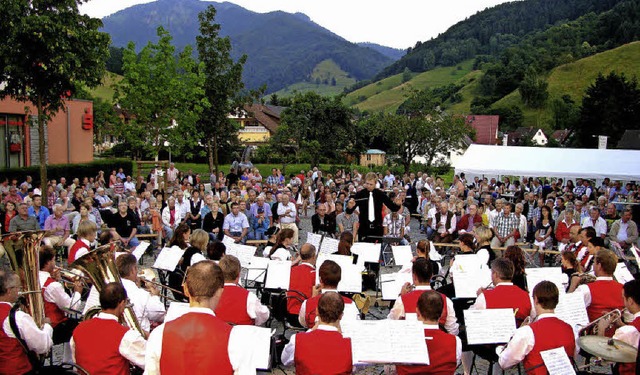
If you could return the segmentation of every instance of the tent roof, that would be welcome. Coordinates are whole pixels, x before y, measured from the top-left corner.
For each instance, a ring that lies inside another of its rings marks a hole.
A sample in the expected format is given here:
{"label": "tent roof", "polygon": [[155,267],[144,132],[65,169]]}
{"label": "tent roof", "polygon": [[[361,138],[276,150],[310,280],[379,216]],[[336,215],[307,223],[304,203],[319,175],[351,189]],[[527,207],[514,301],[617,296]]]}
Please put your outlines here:
{"label": "tent roof", "polygon": [[640,151],[632,150],[606,149],[583,149],[528,147],[478,145],[473,144],[468,148],[455,167],[455,174],[463,172],[468,174],[485,175],[507,175],[531,177],[555,177],[576,178],[581,177],[597,179],[608,177],[615,180],[640,180]]}

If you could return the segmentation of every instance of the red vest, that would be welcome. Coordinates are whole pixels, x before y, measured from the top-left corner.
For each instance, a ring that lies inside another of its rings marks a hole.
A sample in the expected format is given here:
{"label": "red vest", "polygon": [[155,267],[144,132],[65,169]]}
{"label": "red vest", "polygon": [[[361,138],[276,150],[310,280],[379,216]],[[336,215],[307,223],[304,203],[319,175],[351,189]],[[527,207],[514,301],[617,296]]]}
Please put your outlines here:
{"label": "red vest", "polygon": [[50,325],[54,328],[60,323],[68,319],[63,311],[53,302],[48,302],[44,297],[44,290],[52,283],[56,281],[52,278],[48,277],[44,284],[42,289],[44,304],[45,311],[45,315],[50,321]]}
{"label": "red vest", "polygon": [[327,375],[352,374],[352,362],[351,339],[342,337],[342,334],[336,331],[327,331],[318,329],[310,332],[296,334],[296,340],[294,357],[296,374],[301,375]]}
{"label": "red vest", "polygon": [[[316,311],[321,294],[311,298],[306,301],[305,314],[305,321],[308,328],[312,328],[315,324],[316,315]],[[341,296],[345,304],[350,304],[354,301],[344,296]]]}
{"label": "red vest", "polygon": [[108,375],[112,374],[121,375],[129,374],[129,361],[119,353],[119,347],[122,339],[129,329],[114,320],[97,318],[93,318],[79,324],[73,333],[73,338],[75,345],[75,356],[77,364],[87,371],[90,375]]}
{"label": "red vest", "polygon": [[[620,375],[635,375],[636,373],[636,364],[635,362],[633,363],[620,363],[618,366],[618,371]],[[634,326],[636,330],[640,332],[640,318],[636,318],[629,324],[633,326]],[[632,346],[637,347],[637,343],[636,343]]]}
{"label": "red vest", "polygon": [[171,322],[165,324],[162,341],[162,348],[160,362],[160,372],[164,374],[179,374],[200,375],[217,374],[222,375],[234,373],[228,354],[228,345],[232,327],[217,317],[209,314],[192,312],[184,315]]}
{"label": "red vest", "polygon": [[23,374],[29,372],[32,368],[26,353],[17,339],[15,338],[8,337],[1,327],[8,318],[11,307],[10,305],[4,303],[0,303],[0,374]]}
{"label": "red vest", "polygon": [[622,311],[624,308],[624,301],[622,295],[623,285],[614,280],[597,280],[594,282],[587,284],[591,295],[591,302],[587,309],[589,320],[592,321],[600,317],[605,313],[609,312],[615,309],[619,309]]}
{"label": "red vest", "polygon": [[247,299],[249,292],[245,289],[236,285],[225,285],[223,291],[222,295],[215,311],[217,317],[228,323],[236,325],[255,325],[255,320],[248,315],[247,308]]}
{"label": "red vest", "polygon": [[526,317],[529,316],[532,308],[529,294],[518,287],[514,285],[498,285],[493,289],[484,291],[487,309],[509,308],[518,309],[516,315],[516,321],[518,327]]}
{"label": "red vest", "polygon": [[73,263],[74,262],[77,251],[84,248],[88,250],[90,249],[88,245],[87,245],[80,239],[79,238],[69,250],[68,258],[67,260],[69,265]]}
{"label": "red vest", "polygon": [[[405,313],[417,313],[417,304],[418,300],[425,290],[413,290],[412,292],[402,295],[401,298],[404,307]],[[448,313],[447,308],[447,298],[444,294],[440,294],[442,298],[443,304],[443,310],[438,323],[442,325],[445,325]]]}
{"label": "red vest", "polygon": [[450,375],[454,374],[457,366],[456,349],[456,336],[449,334],[438,329],[424,329],[425,337],[434,338],[431,340],[425,340],[428,348],[429,354],[430,365],[426,366],[422,365],[396,365],[398,375],[415,374],[444,375]]}
{"label": "red vest", "polygon": [[550,317],[538,320],[530,325],[534,335],[535,343],[533,348],[530,353],[525,356],[523,363],[525,370],[528,375],[545,375],[548,373],[541,356],[540,352],[560,347],[563,347],[569,358],[572,358],[575,352],[575,340],[573,330],[568,324],[555,317]]}
{"label": "red vest", "polygon": [[[287,292],[287,297],[295,297],[287,299],[287,309],[288,313],[298,315],[302,304],[303,303],[296,298],[300,298],[303,301],[311,297],[312,289],[315,284],[316,270],[305,264],[300,264],[300,265],[292,267],[290,273],[290,285],[289,290],[298,292],[300,293],[291,292]],[[299,294],[302,293],[304,297]]]}

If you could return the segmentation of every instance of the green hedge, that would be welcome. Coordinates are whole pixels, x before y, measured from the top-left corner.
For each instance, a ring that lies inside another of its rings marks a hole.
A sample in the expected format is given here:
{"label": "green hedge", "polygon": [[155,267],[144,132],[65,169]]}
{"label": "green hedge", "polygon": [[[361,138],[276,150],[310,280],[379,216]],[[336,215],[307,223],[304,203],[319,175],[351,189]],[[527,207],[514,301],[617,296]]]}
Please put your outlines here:
{"label": "green hedge", "polygon": [[[110,159],[106,160],[97,160],[90,163],[50,165],[47,166],[47,175],[49,179],[54,179],[58,180],[62,177],[65,177],[69,183],[72,178],[93,177],[97,176],[100,170],[104,171],[106,180],[113,169],[123,168],[125,174],[129,175],[132,174],[134,165],[133,161],[129,159]],[[20,183],[24,181],[27,175],[31,176],[37,184],[40,179],[40,166],[31,166],[20,168],[4,169],[0,170],[0,178],[7,177],[10,181],[13,177]]]}

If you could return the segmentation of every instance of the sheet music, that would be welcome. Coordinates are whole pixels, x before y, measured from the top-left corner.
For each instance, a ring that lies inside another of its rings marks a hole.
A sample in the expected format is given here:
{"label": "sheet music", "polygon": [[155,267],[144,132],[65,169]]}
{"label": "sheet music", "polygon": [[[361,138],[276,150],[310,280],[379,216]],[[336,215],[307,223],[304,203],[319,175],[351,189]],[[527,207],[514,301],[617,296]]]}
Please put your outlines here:
{"label": "sheet music", "polygon": [[272,333],[270,328],[247,325],[235,325],[232,329],[243,333],[242,337],[251,337],[251,340],[244,343],[245,344],[244,349],[247,350],[251,353],[251,362],[254,368],[265,370],[269,368],[270,357],[271,339]]}
{"label": "sheet music", "polygon": [[399,296],[402,286],[407,282],[412,283],[412,275],[409,273],[404,273],[399,272],[395,273],[385,274],[380,274],[381,289],[382,295],[382,300],[396,300]]}
{"label": "sheet music", "polygon": [[573,327],[574,331],[578,325],[584,326],[588,324],[589,320],[586,309],[583,296],[579,293],[567,293],[559,295],[559,302],[555,309],[555,313],[557,317]]}
{"label": "sheet music", "polygon": [[412,250],[410,245],[403,246],[392,246],[392,251],[395,265],[405,266],[411,264],[413,259],[413,255]]}
{"label": "sheet music", "polygon": [[165,316],[164,321],[165,323],[176,319],[185,314],[189,311],[189,303],[177,302],[171,302]]}
{"label": "sheet music", "polygon": [[576,375],[575,371],[563,347],[552,349],[540,352],[543,362],[547,369],[549,375]]}
{"label": "sheet music", "polygon": [[306,244],[307,243],[314,245],[316,250],[316,254],[319,251],[323,236],[318,234],[310,233],[312,232],[307,232]]}
{"label": "sheet music", "polygon": [[564,283],[566,280],[566,276],[562,272],[561,267],[544,267],[540,268],[527,268],[526,271],[527,285],[531,296],[533,294],[533,290],[536,285],[542,281],[550,281],[554,283],[558,288],[560,294],[565,294],[565,287]]}
{"label": "sheet music", "polygon": [[226,245],[227,247],[234,244],[235,244],[235,240],[232,238],[226,235],[223,235],[222,243]]}
{"label": "sheet music", "polygon": [[339,240],[332,238],[328,237],[324,237],[321,244],[319,252],[321,253],[328,254],[333,254],[338,252],[338,250]]}
{"label": "sheet music", "polygon": [[478,344],[486,344],[507,343],[510,339],[516,329],[515,315],[513,309],[487,309],[485,310],[464,310],[464,317],[467,333],[468,343],[473,345]]}
{"label": "sheet music", "polygon": [[[477,291],[481,288],[486,288],[492,282],[491,277],[491,270],[487,268],[479,268],[473,269],[466,267],[465,272],[459,271],[453,277],[454,288],[457,298],[477,298]],[[456,262],[458,257],[456,256]]]}
{"label": "sheet music", "polygon": [[150,245],[150,241],[141,241],[137,247],[132,251],[132,253],[136,258],[139,261],[142,257]]}
{"label": "sheet music", "polygon": [[364,268],[365,263],[378,263],[380,259],[381,244],[367,243],[361,242],[357,242],[352,245],[351,252],[358,255],[358,263],[361,267],[361,269]]}
{"label": "sheet music", "polygon": [[479,258],[477,254],[459,254],[455,256],[451,270],[454,280],[457,273],[463,272],[472,273],[482,268],[482,263]]}
{"label": "sheet music", "polygon": [[633,276],[627,267],[626,264],[622,263],[617,263],[616,269],[614,272],[614,276],[617,281],[622,284],[625,284],[626,282],[634,280]]}
{"label": "sheet music", "polygon": [[240,261],[242,268],[248,268],[254,255],[255,255],[256,249],[255,247],[246,245],[239,244],[235,243],[227,246],[225,253],[231,255],[235,256]]}
{"label": "sheet music", "polygon": [[157,258],[152,268],[156,268],[172,272],[174,271],[185,251],[176,246],[170,248],[166,247],[162,249]]}
{"label": "sheet music", "polygon": [[438,262],[442,260],[442,256],[437,252],[434,245],[432,241],[430,241],[430,245],[429,256],[430,260],[436,261]]}
{"label": "sheet music", "polygon": [[268,266],[266,275],[265,288],[270,289],[280,289],[287,290],[289,289],[290,279],[291,261],[268,260]]}
{"label": "sheet music", "polygon": [[269,259],[260,257],[256,257],[252,257],[252,258],[247,271],[247,281],[263,283],[265,282],[266,272],[268,265]]}
{"label": "sheet music", "polygon": [[421,322],[401,320],[352,320],[348,321],[341,321],[341,327],[344,337],[351,337],[352,345],[353,363],[388,363],[429,364],[429,356],[424,334],[424,326]]}
{"label": "sheet music", "polygon": [[[357,265],[353,265],[353,258],[350,256],[335,254],[331,254],[319,253],[316,263],[317,270],[319,270],[322,264],[327,260],[331,260],[337,263],[341,269],[341,280],[336,289],[340,292],[355,292],[359,293],[362,292],[362,283],[361,268]],[[320,284],[319,272],[316,272],[316,284]],[[324,238],[323,245],[326,240],[329,238]]]}

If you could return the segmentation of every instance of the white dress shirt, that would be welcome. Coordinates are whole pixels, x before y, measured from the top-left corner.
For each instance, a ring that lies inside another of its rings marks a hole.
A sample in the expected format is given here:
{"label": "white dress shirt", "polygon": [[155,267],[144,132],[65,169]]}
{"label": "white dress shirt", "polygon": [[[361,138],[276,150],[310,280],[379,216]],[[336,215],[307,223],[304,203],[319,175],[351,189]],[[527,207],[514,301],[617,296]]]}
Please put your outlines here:
{"label": "white dress shirt", "polygon": [[[528,326],[521,327],[517,329],[512,338],[504,350],[499,355],[499,363],[502,368],[505,369],[509,368],[523,361],[526,356],[532,351],[535,344],[535,337],[531,327],[527,325]],[[551,317],[556,317],[556,315],[552,313],[544,313],[539,316],[538,320]],[[579,349],[578,345],[576,345],[574,356],[578,353]]]}
{"label": "white dress shirt", "polygon": [[[228,349],[228,356],[235,375],[256,374],[256,370],[252,364],[252,355],[251,351],[247,350],[247,343],[252,342],[253,338],[246,333],[247,331],[238,330],[233,327],[229,338]],[[145,361],[145,375],[151,375],[160,374],[160,360],[162,353],[163,330],[164,332],[165,322],[151,332],[147,344],[147,351]],[[215,316],[214,312],[210,308],[196,307],[189,307],[184,313],[196,313],[207,314]]]}
{"label": "white dress shirt", "polygon": [[[121,340],[119,347],[119,354],[135,365],[144,369],[145,365],[146,340],[142,337],[140,333],[131,329],[125,333],[125,334]],[[92,319],[114,320],[118,322],[118,316],[102,312]],[[73,358],[75,363],[75,343],[72,336],[70,343]]]}
{"label": "white dress shirt", "polygon": [[[295,223],[296,215],[297,210],[295,204],[291,202],[285,205],[282,201],[278,206],[277,211],[281,224],[290,224]],[[287,210],[291,211],[287,214],[285,214]]]}
{"label": "white dress shirt", "polygon": [[[630,325],[624,325],[616,330],[613,339],[620,340],[636,348],[638,347],[638,343],[640,338],[640,333],[634,326],[629,324]],[[640,312],[634,313],[634,319],[640,317]]]}
{"label": "white dress shirt", "polygon": [[[255,320],[255,325],[261,325],[267,321],[270,315],[270,311],[268,307],[261,304],[260,300],[258,298],[254,293],[249,291],[247,298],[247,306],[246,304],[247,313],[251,319]],[[237,284],[233,283],[225,283],[224,286],[237,286]]]}
{"label": "white dress shirt", "polygon": [[[17,310],[15,315],[17,327],[22,338],[26,343],[29,348],[38,354],[47,354],[53,345],[52,339],[53,329],[49,324],[45,323],[42,329],[39,329],[31,316],[21,310]],[[8,316],[2,323],[2,328],[6,335],[11,338],[16,338],[16,337],[10,325],[9,318]],[[0,303],[12,306],[9,302],[1,302]]]}
{"label": "white dress shirt", "polygon": [[133,306],[133,310],[143,330],[149,332],[150,330],[150,321],[162,322],[166,313],[165,307],[159,296],[153,296],[147,291],[137,286],[135,282],[123,278],[122,283],[125,288],[127,295]]}
{"label": "white dress shirt", "polygon": [[[447,297],[446,300],[447,315],[445,323],[445,328],[447,332],[453,335],[458,335],[459,331],[459,326],[455,313],[453,302]],[[411,317],[407,317],[401,296],[396,299],[396,301],[394,305],[387,317],[388,319],[397,320],[404,318],[408,320],[410,319],[414,320],[418,319],[416,313]],[[417,285],[414,290],[421,290],[425,291],[432,290],[431,286],[425,285]]]}
{"label": "white dress shirt", "polygon": [[[342,319],[347,320],[360,320],[360,313],[355,303],[345,303],[343,315]],[[311,327],[307,327],[306,320],[306,304],[308,300],[306,300],[302,303],[298,318],[301,325],[306,328],[313,328]],[[322,293],[330,292],[334,292],[338,293],[338,291],[333,289],[323,289]],[[318,316],[316,316],[316,321],[318,321]]]}
{"label": "white dress shirt", "polygon": [[[61,283],[54,281],[45,288],[44,289],[44,301],[54,303],[61,309],[71,309],[78,310],[81,294],[75,291],[71,297],[65,291]],[[39,271],[39,275],[40,285],[44,286],[46,280],[50,277],[50,273],[45,271]]]}
{"label": "white dress shirt", "polygon": [[183,197],[183,198],[182,202],[179,202],[177,198],[175,204],[176,211],[177,210],[179,210],[182,218],[186,217],[187,213],[191,212],[190,211],[190,204],[189,200]]}
{"label": "white dress shirt", "polygon": [[596,236],[600,236],[605,235],[606,237],[607,231],[607,226],[606,222],[602,217],[598,217],[598,218],[594,223],[590,216],[589,217],[585,217],[582,221],[581,226],[583,228],[589,227],[593,227],[594,228],[596,232]]}

